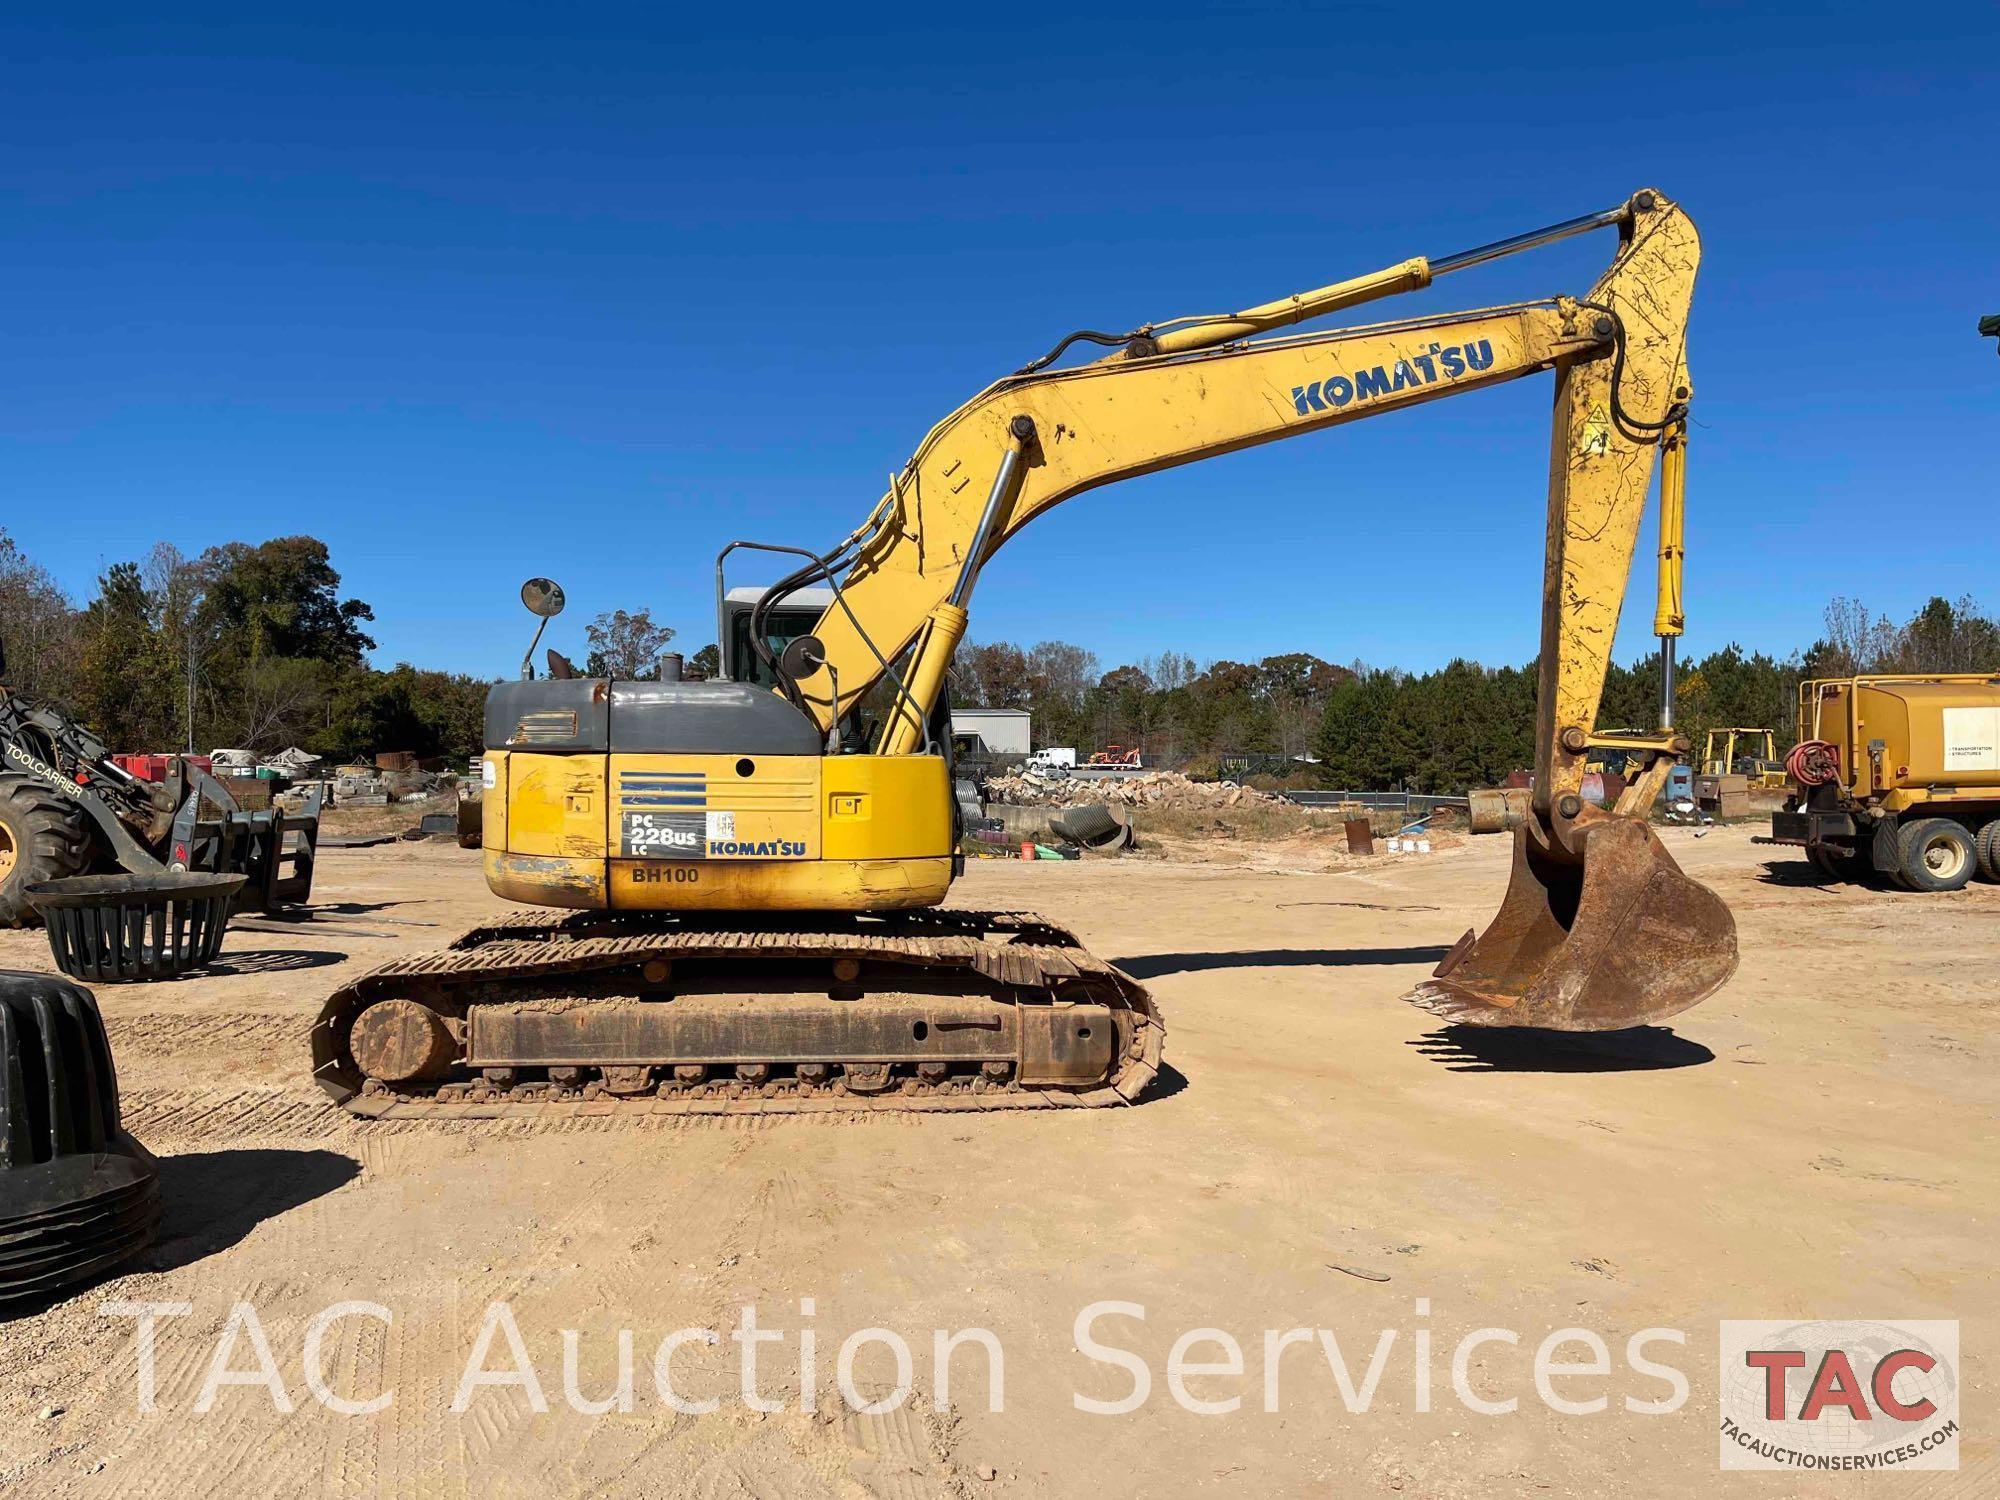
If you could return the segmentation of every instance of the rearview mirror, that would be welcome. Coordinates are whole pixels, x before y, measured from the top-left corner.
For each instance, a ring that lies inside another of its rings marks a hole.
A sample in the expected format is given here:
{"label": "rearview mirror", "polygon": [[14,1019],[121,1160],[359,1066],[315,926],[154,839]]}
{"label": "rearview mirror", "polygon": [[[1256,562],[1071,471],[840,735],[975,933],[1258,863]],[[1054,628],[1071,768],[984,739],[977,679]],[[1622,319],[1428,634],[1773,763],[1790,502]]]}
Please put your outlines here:
{"label": "rearview mirror", "polygon": [[526,581],[520,591],[523,604],[532,613],[546,620],[562,613],[566,602],[562,587],[552,580],[540,576]]}
{"label": "rearview mirror", "polygon": [[562,588],[552,580],[540,576],[528,580],[521,586],[520,597],[525,607],[539,618],[537,629],[523,660],[521,671],[522,680],[531,680],[533,676],[532,655],[546,628],[548,621],[562,611],[566,602]]}

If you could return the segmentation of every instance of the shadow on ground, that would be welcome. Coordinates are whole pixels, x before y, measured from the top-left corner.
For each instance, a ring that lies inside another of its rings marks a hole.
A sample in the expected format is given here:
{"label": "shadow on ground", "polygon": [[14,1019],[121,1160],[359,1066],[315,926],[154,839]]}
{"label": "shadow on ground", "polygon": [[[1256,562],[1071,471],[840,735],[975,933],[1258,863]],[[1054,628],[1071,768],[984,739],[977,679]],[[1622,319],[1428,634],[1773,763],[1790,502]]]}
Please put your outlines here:
{"label": "shadow on ground", "polygon": [[339,964],[347,959],[347,953],[331,950],[247,950],[226,953],[199,971],[203,976],[227,976],[262,975],[311,969]]}
{"label": "shadow on ground", "polygon": [[1668,1027],[1644,1026],[1605,1032],[1567,1032],[1527,1028],[1505,1028],[1447,1025],[1410,1041],[1408,1045],[1452,1071],[1563,1073],[1590,1073],[1670,1069],[1714,1062],[1714,1053],[1704,1045],[1681,1036]]}
{"label": "shadow on ground", "polygon": [[1892,877],[1868,867],[1855,868],[1851,879],[1825,874],[1809,862],[1769,861],[1755,878],[1760,884],[1797,889],[1817,889],[1833,893],[1853,890],[1907,894],[1907,890]]}
{"label": "shadow on ground", "polygon": [[259,1224],[336,1190],[359,1175],[359,1162],[343,1153],[325,1150],[243,1148],[165,1156],[159,1159],[159,1181],[166,1214],[152,1249],[133,1266],[157,1270],[176,1270],[236,1244]]}
{"label": "shadow on ground", "polygon": [[1113,960],[1115,966],[1136,979],[1143,980],[1168,974],[1235,968],[1281,967],[1334,967],[1438,963],[1451,951],[1447,946],[1430,945],[1413,947],[1255,950],[1235,952],[1198,952],[1143,955]]}
{"label": "shadow on ground", "polygon": [[1309,907],[1341,907],[1368,910],[1404,912],[1432,912],[1442,909],[1436,905],[1383,903],[1354,900],[1312,900],[1314,901],[1278,902],[1277,909],[1291,909]]}
{"label": "shadow on ground", "polygon": [[1808,861],[1765,861],[1761,873],[1754,877],[1761,883],[1791,888],[1822,888],[1835,886],[1843,883],[1826,874]]}
{"label": "shadow on ground", "polygon": [[357,915],[377,912],[408,903],[402,900],[386,900],[370,902],[347,901],[337,902],[320,902],[257,913],[258,919],[292,923],[309,922],[319,917],[330,915]]}
{"label": "shadow on ground", "polygon": [[165,1214],[150,1246],[75,1282],[36,1298],[0,1300],[0,1325],[37,1316],[119,1277],[138,1271],[169,1271],[184,1267],[238,1243],[257,1225],[338,1188],[359,1174],[359,1163],[344,1154],[324,1150],[236,1149],[159,1157],[158,1183]]}

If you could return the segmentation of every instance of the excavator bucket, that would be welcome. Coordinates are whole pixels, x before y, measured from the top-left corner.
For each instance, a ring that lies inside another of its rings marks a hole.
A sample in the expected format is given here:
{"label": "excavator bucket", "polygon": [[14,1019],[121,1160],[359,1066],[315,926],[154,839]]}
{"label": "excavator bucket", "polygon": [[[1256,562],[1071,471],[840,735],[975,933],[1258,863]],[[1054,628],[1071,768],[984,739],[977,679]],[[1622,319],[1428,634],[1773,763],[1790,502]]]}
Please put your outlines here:
{"label": "excavator bucket", "polygon": [[1711,891],[1684,875],[1650,828],[1637,819],[1587,811],[1578,829],[1582,860],[1562,857],[1535,821],[1516,830],[1511,879],[1501,909],[1483,935],[1469,930],[1408,1001],[1457,1024],[1497,1027],[1527,1027],[1569,1031],[1609,1031],[1655,1022],[1694,1006],[1724,984],[1739,964],[1735,925],[1727,906]]}

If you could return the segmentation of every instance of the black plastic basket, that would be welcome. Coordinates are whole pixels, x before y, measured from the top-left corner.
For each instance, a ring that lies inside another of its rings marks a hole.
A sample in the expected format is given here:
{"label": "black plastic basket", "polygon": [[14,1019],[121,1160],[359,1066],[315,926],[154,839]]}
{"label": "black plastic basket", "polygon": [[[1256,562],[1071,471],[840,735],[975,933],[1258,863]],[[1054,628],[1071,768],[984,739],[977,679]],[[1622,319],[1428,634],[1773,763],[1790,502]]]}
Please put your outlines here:
{"label": "black plastic basket", "polygon": [[233,896],[247,878],[240,874],[165,873],[153,875],[117,874],[73,877],[32,884],[26,894],[43,918],[55,964],[67,975],[97,983],[174,978],[215,959],[225,935]]}
{"label": "black plastic basket", "polygon": [[0,971],[0,1316],[41,1303],[135,1253],[151,1241],[162,1216],[155,1161],[122,1127],[114,1066],[95,999],[88,990],[52,975]]}

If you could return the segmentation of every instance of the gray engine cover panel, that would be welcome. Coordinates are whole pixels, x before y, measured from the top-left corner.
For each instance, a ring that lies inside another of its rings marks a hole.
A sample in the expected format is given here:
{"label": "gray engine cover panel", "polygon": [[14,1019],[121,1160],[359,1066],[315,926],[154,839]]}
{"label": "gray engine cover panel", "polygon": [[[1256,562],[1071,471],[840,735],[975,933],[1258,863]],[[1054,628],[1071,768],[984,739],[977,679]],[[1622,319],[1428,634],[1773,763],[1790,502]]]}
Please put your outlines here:
{"label": "gray engine cover panel", "polygon": [[496,683],[486,699],[484,737],[487,749],[555,753],[575,752],[818,755],[823,747],[817,726],[774,692],[751,684],[732,682],[675,682],[572,679]]}

